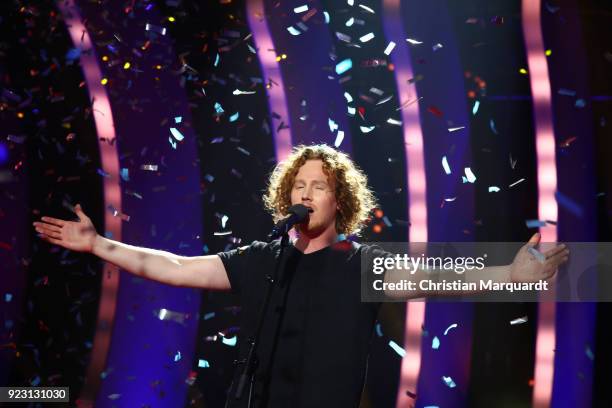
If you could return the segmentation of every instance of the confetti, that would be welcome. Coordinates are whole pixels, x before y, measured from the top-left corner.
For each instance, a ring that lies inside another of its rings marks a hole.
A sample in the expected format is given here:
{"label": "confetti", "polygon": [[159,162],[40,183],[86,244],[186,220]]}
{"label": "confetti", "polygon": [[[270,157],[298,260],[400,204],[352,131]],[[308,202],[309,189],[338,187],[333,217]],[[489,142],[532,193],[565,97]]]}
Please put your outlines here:
{"label": "confetti", "polygon": [[337,148],[339,147],[344,139],[344,131],[338,131],[336,138],[334,142],[334,146]]}
{"label": "confetti", "polygon": [[370,133],[373,129],[374,131],[375,126],[369,126],[371,127],[365,126],[360,126],[360,129],[362,133]]}
{"label": "confetti", "polygon": [[152,171],[157,171],[158,169],[158,165],[149,164],[145,164],[140,166],[141,170]]}
{"label": "confetti", "polygon": [[440,345],[440,341],[437,336],[434,336],[433,340],[432,338],[432,349],[436,350],[439,349]]}
{"label": "confetti", "polygon": [[333,120],[330,118],[328,118],[328,125],[332,133],[339,128],[338,124]]}
{"label": "confetti", "polygon": [[594,354],[590,347],[587,344],[585,347],[585,353],[589,359],[589,360],[594,361]]}
{"label": "confetti", "polygon": [[527,228],[537,228],[546,226],[546,223],[547,222],[534,219],[530,219],[532,220],[526,220],[526,224]]}
{"label": "confetti", "polygon": [[159,310],[158,315],[159,320],[166,321],[173,321],[180,324],[184,324],[187,319],[188,319],[188,315],[183,313],[172,311],[168,309],[163,308]]}
{"label": "confetti", "polygon": [[546,261],[546,257],[543,254],[533,247],[529,247],[528,246],[527,251],[535,257],[540,263],[544,263]]}
{"label": "confetti", "polygon": [[362,4],[359,4],[359,7],[373,14],[375,14],[375,11],[369,7],[366,6]]}
{"label": "confetti", "polygon": [[257,93],[254,91],[242,91],[238,89],[236,89],[233,91],[233,95],[249,95]]}
{"label": "confetti", "polygon": [[241,113],[238,112],[234,113],[234,114],[230,116],[229,121],[230,122],[234,122],[239,118],[240,114]]}
{"label": "confetti", "polygon": [[406,353],[404,349],[397,344],[397,343],[392,340],[390,340],[388,344],[397,354],[403,358],[404,357]]}
{"label": "confetti", "polygon": [[122,168],[119,174],[120,175],[122,180],[125,181],[130,181],[130,170],[125,168]]}
{"label": "confetti", "polygon": [[476,181],[476,177],[473,173],[470,167],[466,167],[464,170],[465,174],[465,181],[463,182],[473,183]]}
{"label": "confetti", "polygon": [[489,193],[494,192],[499,192],[500,190],[500,188],[496,186],[489,186],[488,191]]}
{"label": "confetti", "polygon": [[234,336],[230,338],[223,337],[222,339],[222,343],[232,347],[236,346],[237,342],[237,336]]}
{"label": "confetti", "polygon": [[448,128],[448,132],[450,133],[463,129],[465,129],[465,126],[459,126],[461,127],[456,127]]}
{"label": "confetti", "polygon": [[387,118],[387,123],[392,125],[401,126],[402,124],[402,122],[398,120],[392,119],[394,118],[389,118],[388,120]]}
{"label": "confetti", "polygon": [[171,127],[170,130],[171,133],[174,138],[178,141],[182,141],[184,138],[184,137],[179,130],[173,127]]}
{"label": "confetti", "polygon": [[206,360],[202,359],[199,359],[198,362],[198,367],[201,368],[208,368],[210,367],[210,363]]}
{"label": "confetti", "polygon": [[496,128],[495,123],[493,119],[490,119],[489,125],[492,132],[497,135],[498,133],[497,129]]}
{"label": "confetti", "polygon": [[359,41],[363,43],[365,43],[371,40],[375,37],[374,33],[371,32],[359,38]]}
{"label": "confetti", "polygon": [[345,59],[337,64],[335,68],[335,70],[336,74],[341,75],[346,72],[352,68],[352,61],[350,58],[346,59]]}
{"label": "confetti", "polygon": [[581,206],[564,194],[558,191],[555,191],[555,198],[558,204],[563,208],[571,213],[577,217],[582,218],[583,216],[583,210]]}
{"label": "confetti", "polygon": [[528,321],[528,317],[526,316],[522,316],[524,317],[517,318],[510,321],[510,325],[517,325],[526,323]]}
{"label": "confetti", "polygon": [[174,362],[177,362],[181,360],[182,359],[182,355],[181,355],[180,351],[177,351],[177,352],[174,357]]}
{"label": "confetti", "polygon": [[447,175],[450,174],[451,174],[451,170],[446,157],[447,156],[443,156],[442,161],[442,165],[444,170]]}
{"label": "confetti", "polygon": [[389,56],[396,46],[396,43],[392,41],[391,40],[385,49],[384,52],[385,55]]}
{"label": "confetti", "polygon": [[476,115],[479,109],[480,103],[480,101],[476,100],[472,108],[472,115]]}
{"label": "confetti", "polygon": [[443,46],[443,45],[439,43],[438,43],[433,46],[432,45],[432,49],[434,52],[444,47]]}
{"label": "confetti", "polygon": [[293,9],[294,13],[299,14],[308,11],[308,5],[301,5],[303,6],[296,7]]}
{"label": "confetti", "polygon": [[444,116],[443,115],[443,113],[441,110],[434,106],[429,106],[427,110],[435,116],[440,117]]}
{"label": "confetti", "polygon": [[522,178],[513,183],[509,185],[509,188],[511,188],[515,186],[524,181],[525,181],[525,178]]}
{"label": "confetti", "polygon": [[424,43],[410,38],[408,38],[405,40],[411,44],[416,45],[418,45],[422,44]]}
{"label": "confetti", "polygon": [[294,27],[293,26],[289,26],[288,28],[287,26],[287,30],[291,35],[296,36],[300,35],[302,33]]}
{"label": "confetti", "polygon": [[450,388],[452,388],[456,387],[456,385],[452,378],[449,376],[443,376],[442,379],[445,384]]}
{"label": "confetti", "polygon": [[162,27],[147,23],[145,26],[145,31],[150,31],[158,33],[162,35],[165,35],[166,33],[166,28]]}
{"label": "confetti", "polygon": [[458,324],[454,323],[455,324],[451,324],[444,332],[445,337],[446,336],[450,330],[458,327]]}

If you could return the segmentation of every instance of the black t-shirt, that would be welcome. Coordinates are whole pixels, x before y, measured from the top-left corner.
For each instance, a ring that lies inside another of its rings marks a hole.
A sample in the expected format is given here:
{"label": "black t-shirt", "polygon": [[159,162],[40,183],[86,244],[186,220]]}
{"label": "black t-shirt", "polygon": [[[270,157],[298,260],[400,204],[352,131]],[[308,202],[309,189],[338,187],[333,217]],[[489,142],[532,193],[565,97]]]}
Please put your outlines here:
{"label": "black t-shirt", "polygon": [[[358,406],[366,375],[368,350],[380,304],[361,302],[361,253],[369,257],[381,251],[378,247],[361,245],[347,241],[342,241],[313,253],[303,254],[291,244],[285,248],[281,265],[286,265],[279,274],[267,312],[257,352],[258,362],[255,378],[254,399],[256,408],[315,407],[353,408]],[[274,266],[280,251],[280,241],[269,243],[254,241],[251,245],[219,254],[227,272],[233,292],[240,295],[241,308],[239,343],[239,359],[245,359],[248,352],[248,338],[254,334],[260,309],[268,286],[266,276],[274,274]],[[235,388],[244,365],[238,365],[229,391],[227,407],[246,407],[248,384],[240,401],[234,399]]]}

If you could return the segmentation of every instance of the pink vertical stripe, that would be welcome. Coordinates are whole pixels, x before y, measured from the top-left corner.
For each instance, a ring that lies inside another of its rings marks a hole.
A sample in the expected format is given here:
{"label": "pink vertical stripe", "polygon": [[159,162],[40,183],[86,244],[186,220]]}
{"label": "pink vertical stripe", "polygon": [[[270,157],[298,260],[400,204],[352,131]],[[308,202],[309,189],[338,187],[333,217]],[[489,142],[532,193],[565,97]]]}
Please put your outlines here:
{"label": "pink vertical stripe", "polygon": [[[104,178],[104,208],[112,204],[116,209],[121,209],[121,192],[119,180],[119,163],[116,143],[111,144],[104,140],[113,141],[116,137],[110,103],[106,90],[101,83],[102,77],[91,38],[83,22],[78,9],[72,0],[56,2],[65,21],[74,46],[85,52],[81,53],[80,60],[83,69],[85,80],[92,102],[93,116],[97,133],[102,170],[110,176]],[[100,384],[100,373],[103,371],[110,345],[112,324],[114,320],[119,279],[119,272],[115,266],[105,263],[103,273],[100,301],[96,329],[90,361],[87,371],[85,383],[79,401],[81,407],[92,406]],[[113,239],[121,240],[121,219],[112,215],[109,211],[104,211],[105,231],[112,234]]]}
{"label": "pink vertical stripe", "polygon": [[[383,0],[383,22],[388,41],[394,41],[397,45],[389,57],[393,61],[399,104],[404,107],[400,111],[402,122],[406,162],[407,197],[409,204],[407,216],[411,224],[409,234],[409,242],[423,243],[428,241],[426,190],[426,181],[424,157],[424,146],[420,120],[418,97],[415,84],[410,84],[409,80],[413,75],[409,50],[402,27],[400,0]],[[425,316],[425,302],[421,301],[407,302],[404,338],[404,348],[406,352],[401,365],[401,374],[396,403],[398,408],[410,406],[415,402],[405,391],[416,393],[421,363],[421,329]]]}
{"label": "pink vertical stripe", "polygon": [[[288,127],[290,125],[290,121],[282,77],[279,65],[276,59],[277,55],[275,49],[266,19],[263,0],[248,0],[246,5],[247,9],[247,18],[253,37],[267,90],[270,111],[278,114]],[[275,145],[275,150],[277,162],[281,162],[290,154],[292,143],[291,128],[277,131],[277,127],[272,120],[271,124]]]}
{"label": "pink vertical stripe", "polygon": [[[536,146],[538,181],[538,216],[540,220],[557,220],[558,212],[555,193],[557,187],[555,149],[555,142],[551,102],[551,92],[541,26],[541,0],[522,0],[522,26],[527,53],[528,67],[533,102],[536,137]],[[539,303],[534,382],[533,399],[533,408],[540,408],[549,407],[551,399],[554,371],[554,350],[556,342],[555,323],[556,304],[550,300]],[[557,241],[557,230],[555,225],[548,225],[541,230],[542,242],[552,243]],[[554,291],[546,295],[551,299],[555,299]],[[551,290],[555,290],[555,281],[551,281]]]}

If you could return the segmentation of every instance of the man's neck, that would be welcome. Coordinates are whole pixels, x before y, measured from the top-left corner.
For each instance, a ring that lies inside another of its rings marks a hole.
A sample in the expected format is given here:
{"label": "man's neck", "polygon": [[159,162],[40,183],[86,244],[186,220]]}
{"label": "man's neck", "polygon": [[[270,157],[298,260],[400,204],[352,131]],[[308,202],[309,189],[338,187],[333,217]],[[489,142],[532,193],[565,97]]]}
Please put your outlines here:
{"label": "man's neck", "polygon": [[335,228],[330,228],[322,233],[314,236],[310,236],[304,233],[298,233],[298,239],[294,242],[294,246],[302,253],[307,254],[314,252],[327,247],[334,244],[337,240],[338,235]]}

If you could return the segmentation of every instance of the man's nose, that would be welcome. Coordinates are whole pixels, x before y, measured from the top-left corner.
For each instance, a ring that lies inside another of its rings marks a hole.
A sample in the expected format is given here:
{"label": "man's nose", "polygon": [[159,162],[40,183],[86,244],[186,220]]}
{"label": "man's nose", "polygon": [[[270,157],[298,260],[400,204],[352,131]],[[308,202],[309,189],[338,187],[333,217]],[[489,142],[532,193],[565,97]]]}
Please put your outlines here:
{"label": "man's nose", "polygon": [[312,189],[311,187],[307,187],[303,189],[302,198],[304,200],[311,200],[312,198]]}

